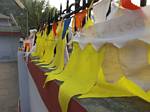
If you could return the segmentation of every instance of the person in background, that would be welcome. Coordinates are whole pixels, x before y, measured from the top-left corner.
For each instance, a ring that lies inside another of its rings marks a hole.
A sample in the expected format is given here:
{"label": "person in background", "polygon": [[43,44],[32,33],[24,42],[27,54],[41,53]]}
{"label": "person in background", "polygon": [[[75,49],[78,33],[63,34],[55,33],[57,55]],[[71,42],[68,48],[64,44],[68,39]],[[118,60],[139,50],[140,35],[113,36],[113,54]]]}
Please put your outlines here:
{"label": "person in background", "polygon": [[34,44],[35,37],[37,30],[35,29],[31,29],[30,32],[29,38],[28,36],[24,41],[24,52],[33,52],[35,47]]}
{"label": "person in background", "polygon": [[19,41],[18,50],[21,51],[22,51],[24,39],[22,38],[20,38]]}
{"label": "person in background", "polygon": [[36,32],[38,31],[36,29],[32,29],[31,31],[30,29],[30,34],[24,41],[24,50],[26,59],[26,63],[28,61],[28,57],[33,51],[34,53],[35,47],[34,43]]}

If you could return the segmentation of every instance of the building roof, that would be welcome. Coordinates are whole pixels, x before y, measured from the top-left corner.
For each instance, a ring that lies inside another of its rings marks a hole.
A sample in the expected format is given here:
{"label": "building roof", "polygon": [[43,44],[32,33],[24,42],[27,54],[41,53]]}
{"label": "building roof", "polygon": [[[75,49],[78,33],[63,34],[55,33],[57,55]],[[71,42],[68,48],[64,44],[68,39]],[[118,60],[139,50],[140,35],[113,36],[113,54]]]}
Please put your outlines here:
{"label": "building roof", "polygon": [[0,36],[20,36],[21,34],[20,27],[14,26],[10,26],[12,27],[0,27]]}
{"label": "building roof", "polygon": [[0,19],[10,19],[10,17],[2,14],[0,12]]}
{"label": "building roof", "polygon": [[17,26],[4,27],[1,27],[0,25],[0,32],[20,32],[20,30],[21,28]]}
{"label": "building roof", "polygon": [[0,38],[1,38],[5,36],[9,36],[10,37],[15,36],[19,37],[23,34],[20,32],[0,32]]}
{"label": "building roof", "polygon": [[11,19],[10,17],[0,13],[0,19],[4,19],[9,20],[7,19],[11,20],[6,22],[8,23],[2,22],[0,25],[0,36],[8,36],[9,35],[10,36],[14,35],[18,36],[16,35],[21,35],[20,29],[22,29],[18,26],[13,26],[11,22],[12,21],[12,17]]}

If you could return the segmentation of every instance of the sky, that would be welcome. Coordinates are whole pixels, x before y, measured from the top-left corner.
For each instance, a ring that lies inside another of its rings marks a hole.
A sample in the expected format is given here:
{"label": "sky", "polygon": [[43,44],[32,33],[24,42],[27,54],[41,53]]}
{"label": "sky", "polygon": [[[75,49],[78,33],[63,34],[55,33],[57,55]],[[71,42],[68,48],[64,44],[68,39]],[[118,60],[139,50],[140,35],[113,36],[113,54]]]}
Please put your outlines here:
{"label": "sky", "polygon": [[[49,1],[50,5],[53,6],[54,6],[58,9],[60,9],[60,5],[62,2],[62,9],[66,9],[66,4],[67,0],[46,0]],[[69,4],[75,3],[74,2],[75,0],[69,0]]]}
{"label": "sky", "polygon": [[[46,0],[49,1],[50,5],[55,6],[58,10],[60,7],[61,2],[62,4],[62,9],[66,9],[66,1],[68,0]],[[140,0],[132,0],[132,2],[138,5],[140,4]],[[70,4],[73,3],[74,3],[75,0],[69,0]],[[147,0],[147,4],[150,5],[150,0]]]}
{"label": "sky", "polygon": [[[133,0],[131,1],[139,6],[140,2],[140,0]],[[150,0],[147,0],[147,5],[150,5]]]}

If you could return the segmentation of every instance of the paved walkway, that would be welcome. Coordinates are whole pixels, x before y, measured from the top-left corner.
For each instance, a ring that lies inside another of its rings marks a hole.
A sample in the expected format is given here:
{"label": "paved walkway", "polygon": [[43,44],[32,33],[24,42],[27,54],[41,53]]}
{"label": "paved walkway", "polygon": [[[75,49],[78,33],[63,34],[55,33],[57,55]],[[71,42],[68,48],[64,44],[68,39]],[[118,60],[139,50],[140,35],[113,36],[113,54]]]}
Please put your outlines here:
{"label": "paved walkway", "polygon": [[18,76],[17,63],[15,62],[10,62],[8,63],[0,63],[0,112],[17,112],[17,108],[18,98],[19,94],[18,96],[18,78],[17,74]]}

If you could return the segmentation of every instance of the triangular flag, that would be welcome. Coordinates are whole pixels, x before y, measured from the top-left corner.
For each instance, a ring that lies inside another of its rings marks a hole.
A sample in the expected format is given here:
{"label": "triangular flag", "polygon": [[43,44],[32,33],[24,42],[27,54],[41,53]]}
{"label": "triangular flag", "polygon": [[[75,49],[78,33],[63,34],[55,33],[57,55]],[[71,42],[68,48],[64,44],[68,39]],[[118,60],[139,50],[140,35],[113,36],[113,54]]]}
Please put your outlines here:
{"label": "triangular flag", "polygon": [[56,30],[57,28],[57,24],[58,23],[54,22],[52,27],[54,35],[56,36],[57,34]]}
{"label": "triangular flag", "polygon": [[66,34],[66,32],[70,24],[71,20],[71,18],[67,18],[69,19],[64,20],[64,27],[62,35],[62,38],[64,38]]}
{"label": "triangular flag", "polygon": [[140,7],[132,3],[131,0],[121,0],[120,3],[121,1],[121,6],[124,8],[131,10],[135,10],[140,9]]}

